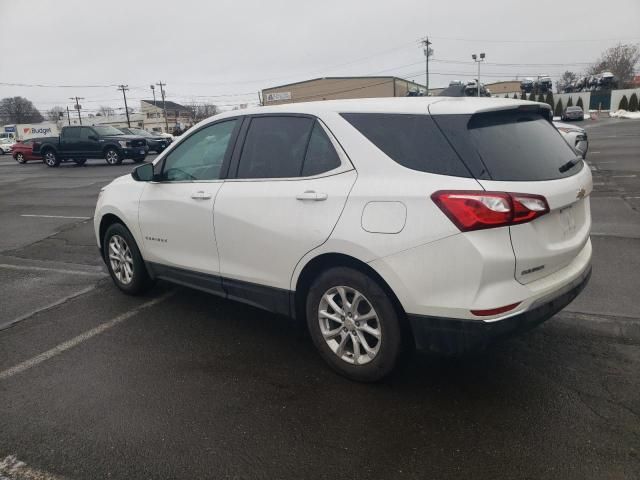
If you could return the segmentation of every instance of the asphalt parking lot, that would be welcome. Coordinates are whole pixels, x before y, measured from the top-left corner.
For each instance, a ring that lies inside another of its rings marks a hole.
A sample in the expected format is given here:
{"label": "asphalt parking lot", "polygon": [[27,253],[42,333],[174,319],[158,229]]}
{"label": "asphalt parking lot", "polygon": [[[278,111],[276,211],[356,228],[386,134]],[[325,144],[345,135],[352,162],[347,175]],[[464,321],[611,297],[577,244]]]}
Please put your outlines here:
{"label": "asphalt parking lot", "polygon": [[99,187],[132,169],[133,163],[112,167],[92,159],[83,167],[64,165],[54,170],[34,161],[20,166],[8,156],[0,157],[0,413],[0,478],[130,479],[151,478],[493,478],[634,479],[640,472],[640,302],[636,301],[640,282],[640,122],[614,119],[580,122],[590,134],[589,162],[596,187],[592,197],[594,270],[590,285],[574,303],[540,328],[472,357],[449,359],[418,355],[382,384],[358,385],[333,374],[315,353],[310,340],[289,321],[251,307],[162,283],[145,298],[128,298],[113,287],[95,247],[91,218]]}

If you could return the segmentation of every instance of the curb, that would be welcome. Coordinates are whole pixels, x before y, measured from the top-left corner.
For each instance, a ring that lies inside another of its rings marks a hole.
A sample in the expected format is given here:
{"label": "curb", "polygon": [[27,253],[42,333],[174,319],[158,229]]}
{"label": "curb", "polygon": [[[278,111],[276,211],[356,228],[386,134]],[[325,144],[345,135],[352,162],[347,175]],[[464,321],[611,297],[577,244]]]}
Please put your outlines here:
{"label": "curb", "polygon": [[620,339],[640,342],[640,319],[629,317],[619,317],[604,315],[591,314],[576,312],[565,312],[560,313],[553,318],[553,322],[560,325],[589,332],[595,334],[608,337]]}

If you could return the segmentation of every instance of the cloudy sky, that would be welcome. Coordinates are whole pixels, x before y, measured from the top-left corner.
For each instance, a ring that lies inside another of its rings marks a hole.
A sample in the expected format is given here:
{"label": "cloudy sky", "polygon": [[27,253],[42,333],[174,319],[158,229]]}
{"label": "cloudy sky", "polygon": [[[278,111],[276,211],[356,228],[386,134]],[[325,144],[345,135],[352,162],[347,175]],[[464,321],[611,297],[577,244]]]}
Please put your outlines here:
{"label": "cloudy sky", "polygon": [[566,69],[580,71],[596,59],[603,50],[620,42],[640,43],[640,0],[584,0],[577,2],[539,0],[528,2],[490,0],[470,1],[395,0],[391,1],[342,0],[303,1],[283,0],[200,1],[74,0],[0,0],[3,21],[0,33],[4,52],[0,80],[0,98],[18,95],[31,99],[43,112],[55,105],[73,105],[68,97],[81,95],[83,108],[88,113],[103,105],[122,108],[122,96],[115,86],[128,83],[130,104],[138,108],[140,99],[151,98],[150,83],[166,82],[167,99],[180,102],[205,101],[226,105],[257,101],[257,92],[263,88],[320,76],[372,75],[395,75],[424,83],[424,57],[418,41],[428,33],[435,52],[431,66],[431,86],[446,86],[452,78],[471,79],[477,70],[470,57],[473,52],[486,52],[488,62],[483,65],[483,81],[492,81],[545,74],[556,77]]}

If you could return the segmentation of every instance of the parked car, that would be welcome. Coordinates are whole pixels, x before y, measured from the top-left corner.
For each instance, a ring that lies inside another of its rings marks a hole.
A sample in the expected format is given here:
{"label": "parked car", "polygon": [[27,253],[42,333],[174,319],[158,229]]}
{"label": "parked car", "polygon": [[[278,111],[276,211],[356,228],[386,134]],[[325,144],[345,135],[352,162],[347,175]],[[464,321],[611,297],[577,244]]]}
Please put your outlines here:
{"label": "parked car", "polygon": [[51,167],[57,167],[64,160],[70,160],[79,165],[84,164],[88,158],[104,158],[109,165],[120,165],[124,159],[131,158],[137,163],[145,160],[147,152],[146,141],[142,136],[126,135],[113,127],[109,126],[64,126],[59,137],[49,137],[38,139],[34,143],[33,152],[43,157],[44,163]]}
{"label": "parked car", "polygon": [[124,133],[128,135],[133,135],[137,136],[144,137],[146,141],[148,147],[148,151],[153,151],[157,153],[160,153],[169,146],[172,141],[172,139],[157,136],[143,129],[135,128],[129,128],[126,127],[117,129]]}
{"label": "parked car", "polygon": [[554,126],[558,129],[569,145],[576,149],[582,157],[585,160],[588,150],[588,136],[586,130],[580,127],[574,125],[558,122],[553,122]]}
{"label": "parked car", "polygon": [[582,108],[578,106],[571,106],[566,108],[565,108],[561,116],[561,121],[576,120],[584,120],[584,112]]}
{"label": "parked car", "polygon": [[587,283],[591,270],[590,213],[591,171],[552,127],[548,105],[507,99],[408,97],[300,103],[227,112],[199,123],[152,163],[145,164],[101,189],[93,220],[98,246],[115,285],[127,294],[139,294],[162,278],[304,321],[321,356],[336,371],[354,380],[375,381],[392,371],[403,349],[416,348],[453,353],[477,348],[545,321],[573,300]]}
{"label": "parked car", "polygon": [[31,160],[37,160],[42,161],[42,157],[33,153],[33,148],[35,139],[30,139],[15,143],[12,148],[12,155],[15,160],[19,163],[23,164]]}
{"label": "parked car", "polygon": [[8,138],[0,138],[0,155],[11,153],[11,149],[15,142],[15,140]]}

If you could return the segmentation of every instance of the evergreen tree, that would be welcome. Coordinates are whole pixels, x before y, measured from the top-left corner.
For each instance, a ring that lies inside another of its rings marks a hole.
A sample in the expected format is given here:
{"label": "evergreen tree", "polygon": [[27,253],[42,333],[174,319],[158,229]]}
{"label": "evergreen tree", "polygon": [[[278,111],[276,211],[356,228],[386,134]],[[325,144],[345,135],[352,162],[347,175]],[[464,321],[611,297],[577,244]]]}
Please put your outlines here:
{"label": "evergreen tree", "polygon": [[513,95],[513,99],[516,99],[517,101],[518,97],[517,93],[514,93]]}
{"label": "evergreen tree", "polygon": [[623,96],[619,103],[618,109],[627,110],[628,110],[629,106],[628,100],[625,94]]}
{"label": "evergreen tree", "polygon": [[563,111],[563,106],[562,99],[559,99],[554,112],[554,115],[559,117],[562,115]]}
{"label": "evergreen tree", "polygon": [[545,102],[549,105],[552,110],[554,106],[554,101],[552,92],[549,92],[546,97]]}
{"label": "evergreen tree", "polygon": [[529,100],[532,101],[536,101],[535,93],[532,92],[529,97]]}
{"label": "evergreen tree", "polygon": [[633,112],[638,111],[639,105],[638,96],[634,93],[633,93],[630,98],[629,105],[629,111]]}
{"label": "evergreen tree", "polygon": [[577,106],[582,108],[584,112],[584,107],[582,99],[582,97],[579,97],[577,102],[576,105]]}
{"label": "evergreen tree", "polygon": [[573,104],[572,97],[569,97],[569,99],[567,103],[567,107],[569,107],[573,106]]}

